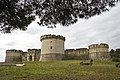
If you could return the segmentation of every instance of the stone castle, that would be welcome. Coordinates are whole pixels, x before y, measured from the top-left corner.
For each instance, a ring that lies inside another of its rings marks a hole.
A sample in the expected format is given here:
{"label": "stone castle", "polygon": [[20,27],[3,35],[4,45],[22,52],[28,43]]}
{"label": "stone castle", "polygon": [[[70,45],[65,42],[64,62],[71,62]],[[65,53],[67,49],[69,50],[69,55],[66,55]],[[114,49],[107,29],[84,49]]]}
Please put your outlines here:
{"label": "stone castle", "polygon": [[66,49],[65,51],[64,47],[65,37],[64,37],[60,35],[54,35],[48,34],[50,35],[44,35],[40,37],[41,45],[41,49],[28,49],[27,52],[24,52],[20,50],[6,50],[6,57],[5,62],[11,62],[28,61],[45,61],[62,60],[73,60],[73,59],[77,60],[81,60],[96,59],[105,59],[110,57],[109,54],[109,45],[104,43],[96,44],[89,45],[88,48],[84,48],[72,49]]}

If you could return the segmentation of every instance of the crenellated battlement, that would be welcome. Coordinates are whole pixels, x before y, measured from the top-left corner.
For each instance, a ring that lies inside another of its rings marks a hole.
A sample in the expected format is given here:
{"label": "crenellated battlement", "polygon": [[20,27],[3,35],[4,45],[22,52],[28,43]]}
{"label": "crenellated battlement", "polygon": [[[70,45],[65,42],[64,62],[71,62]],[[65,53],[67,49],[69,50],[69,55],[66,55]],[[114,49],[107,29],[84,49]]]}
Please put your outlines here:
{"label": "crenellated battlement", "polygon": [[78,48],[75,50],[87,50],[87,48]]}
{"label": "crenellated battlement", "polygon": [[100,43],[99,47],[100,46],[102,48],[109,48],[109,45],[105,43]]}
{"label": "crenellated battlement", "polygon": [[67,49],[64,51],[71,51],[82,50],[80,51],[84,50],[82,51],[87,50],[89,49],[85,48],[78,48],[76,49]]}
{"label": "crenellated battlement", "polygon": [[30,51],[34,51],[32,52],[37,51],[41,51],[41,49],[28,49],[28,53]]}
{"label": "crenellated battlement", "polygon": [[88,46],[90,49],[93,48],[98,48],[100,46],[97,44],[92,44]]}
{"label": "crenellated battlement", "polygon": [[40,41],[41,41],[45,39],[51,39],[52,38],[61,39],[65,41],[65,37],[64,37],[60,35],[55,35],[47,34],[49,35],[44,35],[40,37]]}
{"label": "crenellated battlement", "polygon": [[100,43],[100,45],[98,44],[94,44],[87,46],[90,48],[88,49],[97,48],[109,48],[109,45],[105,43]]}
{"label": "crenellated battlement", "polygon": [[18,50],[12,49],[10,50],[6,50],[6,53],[23,53],[23,51],[22,50]]}
{"label": "crenellated battlement", "polygon": [[88,49],[86,48],[78,48],[76,49],[66,49],[65,52],[67,54],[88,54]]}

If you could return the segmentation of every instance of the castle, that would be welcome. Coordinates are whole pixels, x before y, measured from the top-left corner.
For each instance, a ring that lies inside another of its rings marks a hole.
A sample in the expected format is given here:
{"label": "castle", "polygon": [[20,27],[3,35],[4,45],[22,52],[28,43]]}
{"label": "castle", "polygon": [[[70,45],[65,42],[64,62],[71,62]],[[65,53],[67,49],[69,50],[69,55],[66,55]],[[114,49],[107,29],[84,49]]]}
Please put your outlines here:
{"label": "castle", "polygon": [[104,43],[96,44],[89,45],[88,48],[84,48],[72,49],[66,49],[65,51],[64,47],[65,37],[64,37],[60,35],[55,35],[47,34],[49,35],[44,35],[40,37],[41,45],[41,49],[28,49],[27,52],[24,52],[20,50],[6,50],[6,57],[5,62],[11,62],[28,61],[45,61],[62,60],[73,60],[71,59],[80,60],[97,59],[105,59],[110,57],[109,54],[109,45]]}

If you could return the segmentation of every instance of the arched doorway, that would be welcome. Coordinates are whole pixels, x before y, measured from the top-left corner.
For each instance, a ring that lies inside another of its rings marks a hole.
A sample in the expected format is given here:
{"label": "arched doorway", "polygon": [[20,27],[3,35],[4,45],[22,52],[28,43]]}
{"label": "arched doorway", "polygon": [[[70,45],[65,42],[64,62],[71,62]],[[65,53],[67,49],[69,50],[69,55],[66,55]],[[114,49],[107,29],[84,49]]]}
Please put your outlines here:
{"label": "arched doorway", "polygon": [[29,56],[29,61],[32,61],[32,55]]}

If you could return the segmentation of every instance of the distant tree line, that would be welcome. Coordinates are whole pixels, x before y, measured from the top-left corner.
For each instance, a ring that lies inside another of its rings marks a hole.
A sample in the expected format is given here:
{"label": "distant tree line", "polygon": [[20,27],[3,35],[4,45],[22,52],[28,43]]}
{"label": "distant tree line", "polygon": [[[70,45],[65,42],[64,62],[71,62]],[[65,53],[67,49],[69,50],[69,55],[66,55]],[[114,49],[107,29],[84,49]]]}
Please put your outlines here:
{"label": "distant tree line", "polygon": [[112,59],[112,61],[119,62],[120,62],[120,49],[115,49],[117,50],[111,49],[110,54],[110,55]]}

